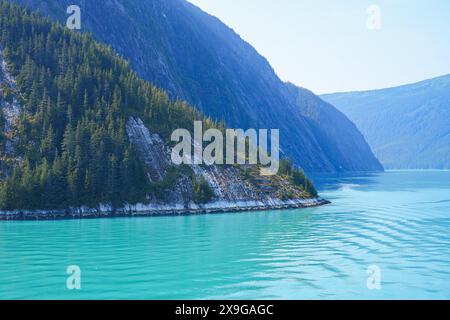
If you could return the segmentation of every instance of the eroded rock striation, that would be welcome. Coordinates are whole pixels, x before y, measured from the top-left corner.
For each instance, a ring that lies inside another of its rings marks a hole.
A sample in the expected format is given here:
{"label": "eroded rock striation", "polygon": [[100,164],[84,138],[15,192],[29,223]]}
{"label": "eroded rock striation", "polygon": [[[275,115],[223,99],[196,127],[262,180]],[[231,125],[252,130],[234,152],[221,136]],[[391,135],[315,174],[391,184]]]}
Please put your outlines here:
{"label": "eroded rock striation", "polygon": [[9,72],[6,61],[4,57],[2,48],[0,46],[0,130],[0,181],[2,180],[3,176],[10,171],[10,164],[20,159],[14,156],[12,130],[17,120],[22,109],[19,102],[19,95],[14,77]]}
{"label": "eroded rock striation", "polygon": [[[320,198],[310,199],[308,195],[302,193],[288,182],[276,176],[268,178],[257,177],[257,181],[246,179],[243,174],[244,170],[259,171],[254,166],[244,166],[194,165],[189,167],[193,171],[180,175],[169,193],[169,197],[163,200],[152,199],[157,205],[130,206],[126,209],[135,212],[147,210],[156,211],[160,208],[167,210],[194,212],[204,211],[213,212],[236,210],[269,209],[298,207],[324,204],[326,201]],[[127,124],[127,132],[130,140],[147,166],[150,181],[161,181],[165,179],[171,165],[170,148],[166,146],[161,137],[157,134],[151,133],[141,119],[131,117]],[[207,204],[197,204],[192,201],[193,187],[193,181],[200,178],[205,179],[215,195]],[[281,200],[277,193],[284,189],[298,196],[288,200]]]}

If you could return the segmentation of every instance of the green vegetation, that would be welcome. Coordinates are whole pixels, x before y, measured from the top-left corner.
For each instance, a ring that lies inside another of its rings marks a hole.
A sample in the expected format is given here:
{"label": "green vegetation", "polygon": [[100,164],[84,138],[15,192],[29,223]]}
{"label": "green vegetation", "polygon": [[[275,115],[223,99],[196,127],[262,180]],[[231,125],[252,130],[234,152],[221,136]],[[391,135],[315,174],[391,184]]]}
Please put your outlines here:
{"label": "green vegetation", "polygon": [[[146,193],[151,187],[147,181],[145,170],[128,140],[125,125],[130,114],[140,116],[152,130],[167,138],[176,127],[191,128],[194,120],[202,119],[202,115],[183,102],[170,100],[164,92],[142,80],[131,70],[129,64],[106,46],[96,43],[90,35],[75,33],[48,19],[4,1],[0,1],[0,43],[10,71],[17,81],[17,85],[22,97],[21,104],[24,108],[14,132],[15,141],[14,152],[24,160],[12,169],[12,174],[0,185],[0,208],[5,210],[20,209],[63,209],[68,207],[95,206],[102,202],[119,206],[126,202],[131,203],[144,202]],[[211,127],[213,123],[206,118],[204,127]]]}
{"label": "green vegetation", "polygon": [[213,190],[210,187],[207,181],[202,177],[195,179],[193,186],[194,186],[194,202],[200,204],[204,204],[208,202],[213,198],[214,194]]}
{"label": "green vegetation", "polygon": [[[141,79],[130,69],[129,63],[116,54],[110,47],[95,42],[91,35],[75,33],[48,19],[5,1],[0,0],[0,47],[8,64],[8,69],[17,82],[17,87],[12,90],[6,86],[0,87],[1,99],[11,99],[15,96],[23,109],[12,131],[8,133],[14,152],[10,155],[5,153],[4,118],[0,107],[0,210],[61,210],[72,207],[94,207],[102,203],[120,207],[125,203],[146,203],[148,193],[161,200],[177,182],[181,176],[188,177],[195,191],[186,200],[202,204],[210,201],[214,195],[206,179],[195,177],[190,167],[182,166],[169,168],[163,181],[152,183],[148,181],[145,166],[129,141],[126,130],[126,123],[130,116],[140,117],[151,131],[160,134],[168,143],[171,132],[179,127],[193,131],[194,120],[202,120],[204,130],[213,127],[223,130],[224,126],[210,120],[184,102],[170,100],[166,93]],[[287,191],[281,196],[290,198],[307,192],[314,196],[317,192],[301,170],[295,169],[289,161],[282,163],[279,176],[258,187],[262,192],[276,190],[277,186],[283,185]],[[242,177],[250,183],[257,181],[257,167],[242,170]],[[292,191],[282,177],[288,178],[295,186]]]}
{"label": "green vegetation", "polygon": [[295,167],[290,159],[283,159],[280,161],[280,165],[278,174],[283,177],[287,179],[296,186],[302,188],[306,192],[312,196],[317,197],[318,194],[312,182],[309,180],[301,169]]}
{"label": "green vegetation", "polygon": [[13,101],[13,95],[10,87],[5,82],[1,85],[0,90],[0,98],[2,98],[7,102],[12,103]]}

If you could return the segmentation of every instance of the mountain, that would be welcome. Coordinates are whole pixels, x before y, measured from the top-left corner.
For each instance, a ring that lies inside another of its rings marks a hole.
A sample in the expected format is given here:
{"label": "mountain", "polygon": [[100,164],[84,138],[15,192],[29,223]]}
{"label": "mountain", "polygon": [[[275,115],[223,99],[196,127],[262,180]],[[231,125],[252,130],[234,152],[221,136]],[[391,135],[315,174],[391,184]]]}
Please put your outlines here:
{"label": "mountain", "polygon": [[397,87],[379,90],[329,94],[321,97],[335,106],[349,117],[359,127],[377,156],[385,167],[391,169],[450,169],[450,74],[432,79]]}
{"label": "mountain", "polygon": [[[322,121],[318,122],[304,116],[310,105],[317,105],[316,97],[309,93],[297,99],[301,91],[293,93],[278,77],[266,59],[219,20],[184,0],[13,0],[34,9],[65,23],[68,16],[66,12],[68,5],[77,4],[81,7],[82,29],[93,33],[96,39],[111,46],[132,63],[133,69],[142,77],[169,92],[170,96],[185,100],[213,119],[219,121],[224,120],[229,127],[240,128],[280,128],[282,152],[307,171],[337,172],[342,171],[382,170],[381,166],[360,134],[348,119],[336,112],[326,112],[320,115]],[[324,124],[338,122],[348,129],[338,135],[329,135],[329,129]],[[314,111],[330,110],[331,106]]]}
{"label": "mountain", "polygon": [[170,135],[175,128],[191,128],[195,121],[202,121],[204,128],[224,128],[208,119],[184,102],[170,100],[167,94],[138,77],[131,69],[129,63],[121,58],[109,47],[98,43],[88,34],[78,34],[48,19],[5,1],[0,0],[0,129],[0,211],[0,219],[95,216],[99,215],[167,214],[196,212],[300,207],[323,204],[310,180],[289,162],[282,161],[278,175],[267,177],[260,176],[259,167],[252,165],[235,166],[173,165],[170,155]]}
{"label": "mountain", "polygon": [[363,136],[352,122],[348,121],[347,117],[333,106],[320,98],[307,89],[301,88],[289,83],[286,85],[290,91],[293,98],[293,103],[298,106],[302,115],[308,122],[319,145],[327,146],[327,150],[323,150],[329,158],[336,159],[342,159],[337,170],[356,171],[370,171],[375,169],[373,168],[381,169],[379,162],[373,157],[367,157],[366,154],[371,154],[371,150]]}

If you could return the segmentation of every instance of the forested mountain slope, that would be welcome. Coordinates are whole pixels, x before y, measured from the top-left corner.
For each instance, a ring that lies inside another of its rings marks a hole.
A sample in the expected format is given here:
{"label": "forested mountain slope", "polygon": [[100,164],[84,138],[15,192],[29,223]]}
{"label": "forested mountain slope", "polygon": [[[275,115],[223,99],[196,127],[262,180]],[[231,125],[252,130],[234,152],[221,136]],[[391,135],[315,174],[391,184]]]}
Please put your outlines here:
{"label": "forested mountain slope", "polygon": [[266,179],[262,189],[255,180],[260,178],[256,167],[172,166],[168,145],[170,133],[177,128],[192,128],[194,120],[202,121],[205,128],[220,127],[184,102],[170,100],[167,94],[139,78],[130,68],[129,64],[107,46],[97,43],[87,34],[77,34],[48,19],[2,0],[0,4],[0,138],[0,210],[67,210],[71,208],[90,208],[110,210],[195,210],[201,208],[218,209],[223,208],[300,206],[321,203],[321,199],[309,200],[317,195],[313,186],[303,173],[285,162],[278,175]]}
{"label": "forested mountain slope", "polygon": [[[343,171],[382,170],[381,166],[357,130],[346,117],[336,116],[337,112],[325,112],[319,116],[328,120],[313,123],[304,115],[309,105],[315,105],[316,97],[309,93],[298,99],[301,92],[293,93],[277,76],[267,60],[233,31],[216,18],[209,15],[184,0],[14,0],[53,17],[64,23],[68,16],[65,11],[69,5],[76,4],[81,7],[82,29],[91,31],[97,39],[110,45],[131,62],[132,66],[140,76],[168,91],[171,96],[184,99],[218,122],[224,120],[229,127],[242,128],[280,128],[282,151],[307,171],[324,171],[328,172]],[[348,129],[335,136],[328,135],[329,129],[326,124],[339,122]],[[335,152],[337,144],[341,152]],[[321,107],[314,112],[323,112]]]}
{"label": "forested mountain slope", "polygon": [[450,74],[417,83],[387,89],[358,92],[340,93],[324,95],[323,99],[333,104],[349,117],[361,130],[377,156],[386,168],[393,169],[450,169]]}

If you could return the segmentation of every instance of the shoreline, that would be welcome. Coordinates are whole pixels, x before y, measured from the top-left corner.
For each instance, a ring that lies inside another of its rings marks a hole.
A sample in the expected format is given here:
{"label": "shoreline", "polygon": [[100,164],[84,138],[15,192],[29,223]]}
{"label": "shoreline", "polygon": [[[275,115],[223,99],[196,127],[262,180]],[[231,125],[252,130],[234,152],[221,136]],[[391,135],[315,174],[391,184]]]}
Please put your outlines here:
{"label": "shoreline", "polygon": [[144,217],[181,216],[194,215],[232,213],[271,210],[284,210],[306,208],[316,207],[326,205],[332,202],[319,197],[311,199],[300,199],[283,201],[279,200],[269,203],[265,203],[254,201],[244,201],[235,203],[231,203],[220,201],[200,206],[191,203],[187,208],[180,205],[171,206],[144,205],[140,204],[136,205],[130,205],[120,209],[114,210],[106,206],[102,206],[98,209],[79,208],[75,209],[44,211],[29,211],[23,210],[11,212],[0,212],[0,221],[41,221],[64,220],[94,219],[107,218]]}

